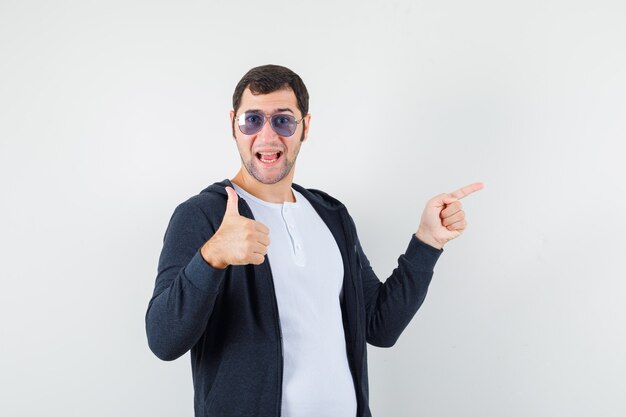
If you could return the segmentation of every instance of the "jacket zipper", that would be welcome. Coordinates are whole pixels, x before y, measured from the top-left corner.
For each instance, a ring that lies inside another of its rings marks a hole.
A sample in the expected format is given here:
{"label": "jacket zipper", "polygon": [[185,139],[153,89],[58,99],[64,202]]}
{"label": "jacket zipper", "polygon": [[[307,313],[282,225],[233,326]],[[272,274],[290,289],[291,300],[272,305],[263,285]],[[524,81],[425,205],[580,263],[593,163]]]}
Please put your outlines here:
{"label": "jacket zipper", "polygon": [[273,277],[269,263],[269,259],[266,254],[265,264],[267,264],[267,268],[273,296],[273,303],[274,307],[275,319],[277,325],[277,329],[279,340],[280,353],[279,368],[279,380],[277,394],[278,392],[277,409],[277,416],[281,417],[282,405],[282,396],[283,374],[284,362],[283,339],[282,331],[278,309],[278,306],[276,294]]}
{"label": "jacket zipper", "polygon": [[[348,215],[345,209],[340,210],[343,230],[346,240],[346,251],[348,258],[348,263],[350,270],[350,280],[352,285],[352,289],[355,295],[354,312],[355,326],[359,328],[359,314],[357,290],[355,281],[357,278],[358,272],[357,268],[360,268],[360,261],[358,255],[356,242]],[[360,382],[362,377],[357,376],[360,372],[353,351],[350,358],[353,364],[355,387],[355,391],[357,402],[357,415],[362,415],[363,411]],[[353,342],[353,350],[356,349],[358,329],[351,329],[353,333],[352,338]],[[350,256],[351,248],[354,253]]]}
{"label": "jacket zipper", "polygon": [[[348,255],[348,264],[351,269],[350,273],[352,286],[354,292],[356,295],[357,291],[355,281],[357,273],[357,268],[360,267],[360,260],[359,260],[356,242],[351,229],[346,232],[346,227],[350,227],[350,221],[347,214],[345,210],[341,210],[341,215],[345,234],[346,238],[347,248],[352,247],[353,251],[353,257],[351,258],[349,254],[349,249],[346,251]],[[355,318],[358,322],[359,315],[358,306],[355,302]]]}

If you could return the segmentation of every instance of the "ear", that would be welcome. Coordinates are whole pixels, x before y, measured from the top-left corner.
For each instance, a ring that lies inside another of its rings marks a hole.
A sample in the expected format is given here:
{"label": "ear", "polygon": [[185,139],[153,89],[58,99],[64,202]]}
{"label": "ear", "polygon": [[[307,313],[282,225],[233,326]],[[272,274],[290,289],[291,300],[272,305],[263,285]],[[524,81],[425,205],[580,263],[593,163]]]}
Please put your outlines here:
{"label": "ear", "polygon": [[232,132],[233,139],[236,139],[235,132],[234,122],[234,118],[235,114],[233,110],[231,110],[230,113],[230,121]]}
{"label": "ear", "polygon": [[310,125],[311,116],[312,115],[308,114],[303,118],[303,132],[301,142],[303,142],[308,138],[308,134]]}

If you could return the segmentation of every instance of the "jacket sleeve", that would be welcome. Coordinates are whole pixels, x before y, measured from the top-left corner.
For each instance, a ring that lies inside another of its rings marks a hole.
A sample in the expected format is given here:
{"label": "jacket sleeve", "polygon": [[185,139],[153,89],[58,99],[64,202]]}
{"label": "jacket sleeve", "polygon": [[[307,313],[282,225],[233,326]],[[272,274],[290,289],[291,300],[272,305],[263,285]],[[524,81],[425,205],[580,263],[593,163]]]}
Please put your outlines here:
{"label": "jacket sleeve", "polygon": [[372,345],[380,347],[392,347],[424,301],[433,273],[434,267],[443,250],[435,248],[421,241],[413,234],[406,250],[398,259],[398,265],[384,283],[380,281],[372,269],[357,237],[355,228],[355,239],[357,258],[357,266],[360,270],[363,288],[366,314],[366,341]]}
{"label": "jacket sleeve", "polygon": [[200,253],[200,248],[215,233],[202,209],[188,201],[178,205],[171,218],[164,237],[163,246],[159,260],[155,288],[146,313],[146,329],[149,346],[156,356],[163,360],[173,360],[181,356],[193,347],[200,338],[205,330],[222,282],[227,270],[216,269],[206,262]]}

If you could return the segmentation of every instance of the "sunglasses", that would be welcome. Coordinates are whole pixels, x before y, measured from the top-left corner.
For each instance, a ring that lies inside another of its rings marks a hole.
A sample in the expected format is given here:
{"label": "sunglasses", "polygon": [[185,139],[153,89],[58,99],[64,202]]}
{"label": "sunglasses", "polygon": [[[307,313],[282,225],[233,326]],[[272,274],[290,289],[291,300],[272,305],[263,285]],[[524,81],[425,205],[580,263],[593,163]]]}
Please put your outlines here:
{"label": "sunglasses", "polygon": [[[268,119],[264,113],[253,111],[243,113],[237,117],[237,123],[241,132],[246,135],[252,135],[262,130],[263,127]],[[304,118],[297,120],[293,115],[281,113],[279,114],[274,114],[269,117],[270,124],[273,130],[279,135],[285,137],[291,136],[295,133],[297,126]]]}

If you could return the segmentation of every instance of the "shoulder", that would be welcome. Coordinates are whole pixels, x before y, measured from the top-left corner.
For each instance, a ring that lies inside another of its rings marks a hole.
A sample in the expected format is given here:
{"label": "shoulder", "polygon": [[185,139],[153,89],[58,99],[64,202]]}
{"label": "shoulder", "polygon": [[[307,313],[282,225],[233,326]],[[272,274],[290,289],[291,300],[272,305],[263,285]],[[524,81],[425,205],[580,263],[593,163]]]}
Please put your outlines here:
{"label": "shoulder", "polygon": [[215,229],[220,225],[226,208],[227,194],[224,188],[227,184],[223,181],[214,183],[209,186],[197,194],[178,204],[174,211],[173,217],[177,217],[198,222],[206,222]]}
{"label": "shoulder", "polygon": [[345,205],[341,201],[324,191],[318,189],[312,188],[306,188],[295,183],[293,183],[292,186],[295,190],[299,192],[312,203],[316,203],[330,209],[346,209]]}
{"label": "shoulder", "polygon": [[353,230],[353,232],[356,232],[356,226],[346,206],[341,201],[327,193],[318,189],[310,188],[305,188],[294,183],[292,185],[294,189],[302,194],[314,207],[323,209],[329,213],[334,213],[339,215],[340,221],[345,224]]}

